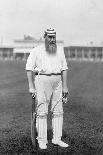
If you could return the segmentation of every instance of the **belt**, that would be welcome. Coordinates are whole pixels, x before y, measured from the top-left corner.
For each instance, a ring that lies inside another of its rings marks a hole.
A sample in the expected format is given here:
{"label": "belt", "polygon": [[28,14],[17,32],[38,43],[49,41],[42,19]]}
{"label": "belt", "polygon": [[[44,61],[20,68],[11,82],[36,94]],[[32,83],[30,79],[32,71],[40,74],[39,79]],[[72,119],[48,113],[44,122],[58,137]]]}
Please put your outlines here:
{"label": "belt", "polygon": [[47,74],[41,73],[37,74],[39,73],[35,73],[35,75],[44,75],[48,76],[57,75],[61,75],[61,73],[53,73]]}

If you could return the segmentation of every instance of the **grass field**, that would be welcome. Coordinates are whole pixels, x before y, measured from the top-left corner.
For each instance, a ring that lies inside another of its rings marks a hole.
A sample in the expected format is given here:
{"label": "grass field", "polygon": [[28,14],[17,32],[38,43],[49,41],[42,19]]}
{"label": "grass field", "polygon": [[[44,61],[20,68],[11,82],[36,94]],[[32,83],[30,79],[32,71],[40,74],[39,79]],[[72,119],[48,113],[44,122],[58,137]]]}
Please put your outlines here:
{"label": "grass field", "polygon": [[[68,62],[69,71],[68,72],[68,87],[70,92],[70,96],[67,104],[64,105],[64,116],[63,137],[64,141],[70,144],[69,150],[68,151],[70,155],[103,155],[103,83],[103,64],[98,62]],[[28,86],[25,68],[25,62],[21,61],[0,61],[0,155],[30,155],[34,153],[33,145],[31,145],[30,134],[30,124],[31,102],[31,98],[28,92]],[[51,125],[49,120],[48,130],[51,131]],[[51,135],[48,131],[48,139],[50,140]],[[48,119],[50,120],[50,115]]]}

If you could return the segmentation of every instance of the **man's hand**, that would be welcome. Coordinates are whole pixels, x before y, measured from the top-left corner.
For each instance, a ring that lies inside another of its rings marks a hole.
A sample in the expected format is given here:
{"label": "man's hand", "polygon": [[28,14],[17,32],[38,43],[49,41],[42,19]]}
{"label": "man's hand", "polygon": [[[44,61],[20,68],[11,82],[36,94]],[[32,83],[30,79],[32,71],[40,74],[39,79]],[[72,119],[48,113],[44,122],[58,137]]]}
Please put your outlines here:
{"label": "man's hand", "polygon": [[68,89],[68,87],[67,86],[63,86],[62,91],[63,92],[69,92]]}
{"label": "man's hand", "polygon": [[29,92],[32,96],[32,98],[36,98],[35,97],[37,93],[35,88],[29,88]]}
{"label": "man's hand", "polygon": [[63,104],[67,102],[69,93],[68,89],[63,89],[62,96],[62,98]]}

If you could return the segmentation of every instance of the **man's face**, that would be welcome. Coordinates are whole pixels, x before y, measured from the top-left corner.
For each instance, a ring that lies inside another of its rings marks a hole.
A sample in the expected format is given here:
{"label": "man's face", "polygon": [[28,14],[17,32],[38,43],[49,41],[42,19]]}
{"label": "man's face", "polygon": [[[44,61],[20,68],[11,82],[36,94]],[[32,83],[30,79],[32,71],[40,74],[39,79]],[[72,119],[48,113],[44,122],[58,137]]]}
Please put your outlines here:
{"label": "man's face", "polygon": [[49,44],[56,44],[56,36],[46,36],[46,39]]}
{"label": "man's face", "polygon": [[50,53],[55,53],[56,51],[56,47],[57,49],[56,44],[56,36],[55,35],[51,36],[47,35],[45,39],[46,48],[46,52],[47,51]]}

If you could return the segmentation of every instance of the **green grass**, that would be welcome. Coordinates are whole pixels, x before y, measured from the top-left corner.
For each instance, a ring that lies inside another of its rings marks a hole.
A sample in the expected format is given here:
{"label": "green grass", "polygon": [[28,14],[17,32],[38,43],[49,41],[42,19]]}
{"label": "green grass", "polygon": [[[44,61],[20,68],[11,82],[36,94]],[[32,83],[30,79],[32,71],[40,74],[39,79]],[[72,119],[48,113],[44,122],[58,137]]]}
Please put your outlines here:
{"label": "green grass", "polygon": [[[103,155],[103,94],[102,96],[103,88],[102,82],[103,80],[103,63],[94,62],[68,62],[69,71],[68,72],[68,86],[70,93],[68,103],[64,105],[64,117],[63,134],[63,138],[66,142],[70,144],[70,148],[68,150],[70,154],[77,155]],[[30,122],[31,102],[31,98],[28,92],[28,86],[25,68],[25,62],[19,61],[0,61],[0,155],[7,154],[11,154],[15,155],[22,154],[26,155],[33,154],[34,150],[31,144],[30,135]],[[49,120],[48,130],[52,128]],[[49,131],[49,139],[51,135]],[[50,115],[48,119],[50,120]]]}

